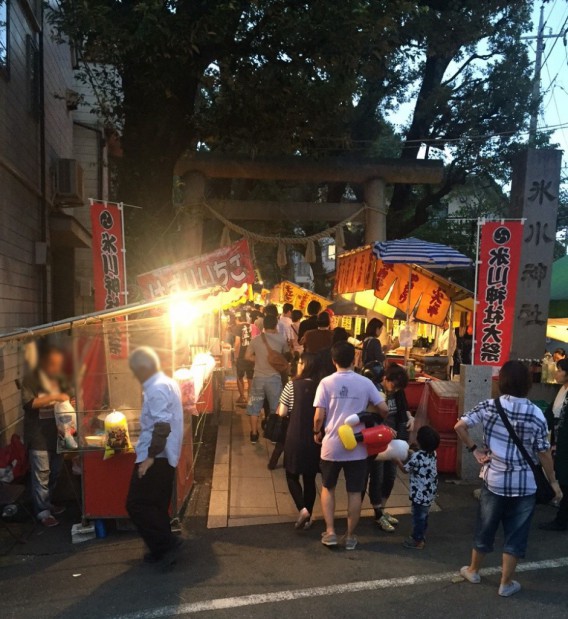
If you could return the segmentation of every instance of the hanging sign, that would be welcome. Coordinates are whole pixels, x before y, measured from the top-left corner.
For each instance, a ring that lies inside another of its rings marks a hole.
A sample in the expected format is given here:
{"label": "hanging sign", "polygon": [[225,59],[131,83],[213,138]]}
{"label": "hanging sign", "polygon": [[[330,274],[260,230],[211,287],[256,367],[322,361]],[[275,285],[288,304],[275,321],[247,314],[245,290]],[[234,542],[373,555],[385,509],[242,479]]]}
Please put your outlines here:
{"label": "hanging sign", "polygon": [[315,293],[305,289],[289,281],[285,281],[275,287],[278,297],[273,300],[278,303],[290,303],[297,309],[305,313],[308,305],[311,301],[318,301],[324,310],[333,302]]}
{"label": "hanging sign", "polygon": [[124,277],[124,236],[122,226],[122,217],[119,205],[100,202],[92,202],[91,209],[94,291],[95,311],[115,308],[125,304],[126,288]]}
{"label": "hanging sign", "polygon": [[338,294],[343,294],[366,290],[373,288],[374,270],[376,261],[370,248],[366,247],[358,251],[346,253],[338,257],[338,265],[334,291]]}
{"label": "hanging sign", "polygon": [[[125,250],[122,212],[120,204],[92,201],[91,206],[91,211],[94,301],[95,310],[109,310],[127,304],[127,296],[125,272]],[[115,358],[122,358],[126,353],[126,341],[117,323],[113,322],[108,324],[108,343],[111,355]]]}
{"label": "hanging sign", "polygon": [[183,261],[139,275],[137,281],[145,298],[149,300],[172,294],[193,290],[214,287],[220,287],[227,291],[233,288],[239,288],[244,284],[253,284],[255,277],[254,267],[247,240],[243,239],[229,246],[221,248],[213,252]]}
{"label": "hanging sign", "polygon": [[518,276],[522,239],[522,223],[518,221],[503,222],[486,222],[481,227],[481,238],[478,258],[479,262],[477,288],[478,292],[474,338],[475,344],[474,365],[502,366],[509,358],[512,340],[512,331],[515,315],[516,287]]}
{"label": "hanging sign", "polygon": [[416,311],[416,320],[421,321],[439,326],[443,325],[447,318],[451,303],[450,299],[443,287],[438,284],[433,280],[427,280],[419,305]]}

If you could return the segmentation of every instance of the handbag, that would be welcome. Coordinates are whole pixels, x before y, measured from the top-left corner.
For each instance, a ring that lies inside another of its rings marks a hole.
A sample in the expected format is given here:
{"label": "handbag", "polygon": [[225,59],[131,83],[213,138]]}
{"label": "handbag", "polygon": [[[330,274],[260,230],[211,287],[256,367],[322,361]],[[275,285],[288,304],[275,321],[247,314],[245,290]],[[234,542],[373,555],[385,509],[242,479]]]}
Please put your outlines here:
{"label": "handbag", "polygon": [[289,423],[289,417],[284,417],[277,414],[270,414],[267,419],[264,431],[265,438],[275,443],[284,443],[286,436]]}
{"label": "handbag", "polygon": [[511,438],[529,465],[533,473],[537,487],[536,496],[536,504],[549,504],[555,498],[556,494],[547,478],[541,465],[535,463],[532,459],[513,428],[509,420],[499,399],[498,397],[494,400],[497,411]]}
{"label": "handbag", "polygon": [[272,349],[269,344],[265,334],[263,333],[261,336],[265,346],[267,350],[267,358],[268,362],[274,370],[280,374],[284,373],[289,371],[289,364],[288,360],[284,356],[284,355]]}

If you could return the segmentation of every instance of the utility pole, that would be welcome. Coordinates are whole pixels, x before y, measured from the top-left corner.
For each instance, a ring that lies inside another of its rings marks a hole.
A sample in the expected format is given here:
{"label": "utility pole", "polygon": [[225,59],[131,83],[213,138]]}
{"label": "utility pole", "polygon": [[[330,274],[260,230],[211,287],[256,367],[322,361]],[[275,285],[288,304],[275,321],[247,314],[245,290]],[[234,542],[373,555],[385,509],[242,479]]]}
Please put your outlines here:
{"label": "utility pole", "polygon": [[537,34],[520,37],[524,40],[536,40],[536,49],[535,66],[532,95],[531,99],[532,105],[532,109],[529,128],[529,143],[534,143],[537,134],[538,116],[540,105],[540,93],[542,62],[542,58],[545,47],[545,39],[552,39],[565,38],[566,34],[566,30],[556,34],[551,33],[546,35],[544,33],[544,4],[542,4],[540,10],[539,24]]}

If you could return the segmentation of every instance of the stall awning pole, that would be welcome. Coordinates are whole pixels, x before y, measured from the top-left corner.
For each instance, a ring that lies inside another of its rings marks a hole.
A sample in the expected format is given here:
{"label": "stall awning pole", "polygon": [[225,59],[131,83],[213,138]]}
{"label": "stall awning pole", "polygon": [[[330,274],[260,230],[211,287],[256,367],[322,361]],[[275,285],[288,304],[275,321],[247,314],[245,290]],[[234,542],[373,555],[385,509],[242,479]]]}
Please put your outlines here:
{"label": "stall awning pole", "polygon": [[[105,310],[94,312],[41,325],[29,328],[24,328],[5,334],[0,335],[0,342],[24,340],[29,338],[42,336],[67,330],[77,326],[83,326],[127,315],[128,314],[138,313],[158,308],[170,302],[173,297],[164,297],[151,301],[131,304],[110,310]],[[192,291],[180,294],[179,297],[185,300],[190,300],[198,297],[215,294],[219,291],[216,287],[209,289]]]}

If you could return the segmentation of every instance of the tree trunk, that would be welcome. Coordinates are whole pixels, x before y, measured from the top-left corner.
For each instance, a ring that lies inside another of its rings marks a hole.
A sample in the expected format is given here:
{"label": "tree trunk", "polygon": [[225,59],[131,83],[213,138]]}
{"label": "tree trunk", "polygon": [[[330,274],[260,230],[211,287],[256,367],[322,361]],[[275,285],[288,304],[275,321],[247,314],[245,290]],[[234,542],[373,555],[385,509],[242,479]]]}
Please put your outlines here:
{"label": "tree trunk", "polygon": [[[401,156],[402,160],[412,160],[417,158],[423,142],[428,136],[430,128],[436,116],[438,100],[441,94],[440,89],[443,76],[453,57],[453,53],[447,53],[443,55],[430,54],[427,49],[427,56],[424,69],[422,82],[415,106],[411,125],[405,139]],[[412,191],[412,185],[398,184],[394,188],[389,211],[389,232],[396,234],[400,232],[404,221],[399,214],[410,206]]]}

